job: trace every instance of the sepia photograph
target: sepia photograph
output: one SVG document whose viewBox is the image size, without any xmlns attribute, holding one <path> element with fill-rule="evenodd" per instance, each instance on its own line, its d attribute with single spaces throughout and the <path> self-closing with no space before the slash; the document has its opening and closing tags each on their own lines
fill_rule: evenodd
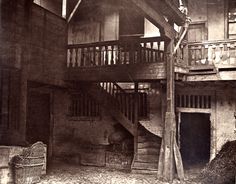
<svg viewBox="0 0 236 184">
<path fill-rule="evenodd" d="M 207 184 L 236 184 L 236 0 L 0 0 L 0 184 Z"/>
</svg>

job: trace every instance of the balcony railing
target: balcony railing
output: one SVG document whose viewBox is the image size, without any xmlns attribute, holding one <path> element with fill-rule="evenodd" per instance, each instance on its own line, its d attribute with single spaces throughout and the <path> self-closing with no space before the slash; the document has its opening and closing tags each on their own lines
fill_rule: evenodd
<svg viewBox="0 0 236 184">
<path fill-rule="evenodd" d="M 83 67 L 100 66 L 117 65 L 132 64 L 139 63 L 160 62 L 164 62 L 165 58 L 165 54 L 164 50 L 165 46 L 165 39 L 160 37 L 155 37 L 153 38 L 139 38 L 123 40 L 111 41 L 99 42 L 86 44 L 82 44 L 68 45 L 67 58 L 67 67 Z"/>
<path fill-rule="evenodd" d="M 216 65 L 214 66 L 221 65 L 236 65 L 236 40 L 225 40 L 221 41 L 211 41 L 200 43 L 190 43 L 188 44 L 189 54 L 189 64 L 190 66 L 209 65 Z"/>
</svg>

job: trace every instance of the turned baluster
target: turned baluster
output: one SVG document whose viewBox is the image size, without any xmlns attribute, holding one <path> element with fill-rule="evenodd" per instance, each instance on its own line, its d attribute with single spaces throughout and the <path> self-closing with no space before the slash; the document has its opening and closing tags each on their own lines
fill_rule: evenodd
<svg viewBox="0 0 236 184">
<path fill-rule="evenodd" d="M 212 57 L 213 63 L 216 57 L 216 52 L 215 54 L 216 46 L 214 45 L 212 45 Z"/>
<path fill-rule="evenodd" d="M 69 48 L 67 51 L 67 67 L 70 67 L 71 61 L 71 50 Z"/>
<path fill-rule="evenodd" d="M 85 51 L 83 47 L 81 50 L 82 55 L 81 53 L 81 66 L 84 66 L 85 55 Z"/>
<path fill-rule="evenodd" d="M 108 65 L 108 46 L 105 46 L 105 65 Z"/>
<path fill-rule="evenodd" d="M 76 63 L 76 49 L 74 47 L 72 50 L 72 67 L 75 67 Z"/>
<path fill-rule="evenodd" d="M 195 50 L 194 46 L 191 46 L 189 50 L 189 54 L 190 54 L 191 61 L 190 65 L 195 65 L 196 64 L 195 57 Z"/>
<path fill-rule="evenodd" d="M 160 46 L 161 42 L 159 41 L 157 42 L 158 46 L 157 44 L 158 48 L 158 60 L 163 61 L 161 59 Z"/>
<path fill-rule="evenodd" d="M 95 45 L 92 49 L 93 57 L 93 65 L 96 65 L 96 49 Z"/>
<path fill-rule="evenodd" d="M 151 55 L 150 62 L 154 62 L 153 57 L 153 52 L 154 54 L 153 49 L 153 42 L 150 42 L 151 51 Z"/>
<path fill-rule="evenodd" d="M 99 46 L 98 51 L 98 66 L 101 66 L 102 54 L 102 48 L 103 47 Z"/>
<path fill-rule="evenodd" d="M 221 61 L 223 57 L 223 53 L 224 45 L 222 44 L 219 45 L 220 51 L 220 56 L 219 54 L 220 59 Z"/>
<path fill-rule="evenodd" d="M 209 49 L 208 45 L 205 45 L 204 48 L 204 57 L 206 61 L 206 64 L 209 64 L 208 57 L 208 47 Z"/>
<path fill-rule="evenodd" d="M 118 53 L 117 54 L 117 60 L 116 64 L 120 64 L 121 62 L 121 48 L 119 44 L 118 43 L 117 49 Z"/>
<path fill-rule="evenodd" d="M 115 64 L 114 59 L 114 45 L 111 45 L 111 65 Z"/>
<path fill-rule="evenodd" d="M 230 45 L 231 47 L 230 43 L 227 43 L 227 59 L 228 65 L 230 62 Z"/>
<path fill-rule="evenodd" d="M 144 46 L 143 51 L 143 62 L 146 62 L 147 60 L 146 56 L 147 58 L 147 52 L 146 54 L 147 50 L 147 43 L 145 41 L 143 48 Z"/>
</svg>

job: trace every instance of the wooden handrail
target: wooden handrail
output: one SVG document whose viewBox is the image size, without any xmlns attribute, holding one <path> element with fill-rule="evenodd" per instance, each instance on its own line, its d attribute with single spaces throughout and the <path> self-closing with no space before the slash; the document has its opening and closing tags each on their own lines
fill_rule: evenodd
<svg viewBox="0 0 236 184">
<path fill-rule="evenodd" d="M 165 41 L 169 40 L 167 38 L 159 37 L 149 37 L 147 38 L 133 38 L 128 39 L 128 37 L 125 41 L 125 39 L 119 40 L 103 41 L 97 42 L 86 43 L 76 44 L 70 44 L 66 47 L 69 49 L 70 48 L 80 47 L 82 48 L 97 46 L 104 46 L 108 45 L 106 46 L 116 45 L 129 42 L 132 41 L 132 43 L 140 43 L 157 42 Z"/>
<path fill-rule="evenodd" d="M 195 42 L 188 42 L 188 45 L 191 46 L 204 45 L 208 44 L 209 45 L 216 44 L 220 44 L 235 43 L 236 41 L 236 39 L 226 39 L 224 40 L 213 40 L 209 41 Z"/>
<path fill-rule="evenodd" d="M 201 65 L 215 65 L 220 64 L 218 65 L 225 64 L 229 65 L 233 64 L 236 65 L 236 58 L 234 52 L 235 54 L 236 48 L 236 39 L 228 39 L 224 40 L 206 41 L 202 42 L 188 43 L 189 57 L 189 64 L 190 66 Z"/>
<path fill-rule="evenodd" d="M 130 64 L 146 62 L 164 62 L 165 58 L 165 44 L 167 39 L 162 37 L 154 37 L 150 38 L 129 38 L 120 40 L 100 42 L 89 43 L 68 45 L 67 64 L 68 67 L 82 67 L 101 66 L 126 64 Z"/>
</svg>

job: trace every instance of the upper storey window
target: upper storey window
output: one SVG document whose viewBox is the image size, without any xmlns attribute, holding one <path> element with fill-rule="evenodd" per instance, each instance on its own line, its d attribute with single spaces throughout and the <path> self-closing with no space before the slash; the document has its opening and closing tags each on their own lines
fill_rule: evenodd
<svg viewBox="0 0 236 184">
<path fill-rule="evenodd" d="M 236 38 L 236 0 L 229 0 L 228 9 L 228 37 L 231 38 Z"/>
</svg>

